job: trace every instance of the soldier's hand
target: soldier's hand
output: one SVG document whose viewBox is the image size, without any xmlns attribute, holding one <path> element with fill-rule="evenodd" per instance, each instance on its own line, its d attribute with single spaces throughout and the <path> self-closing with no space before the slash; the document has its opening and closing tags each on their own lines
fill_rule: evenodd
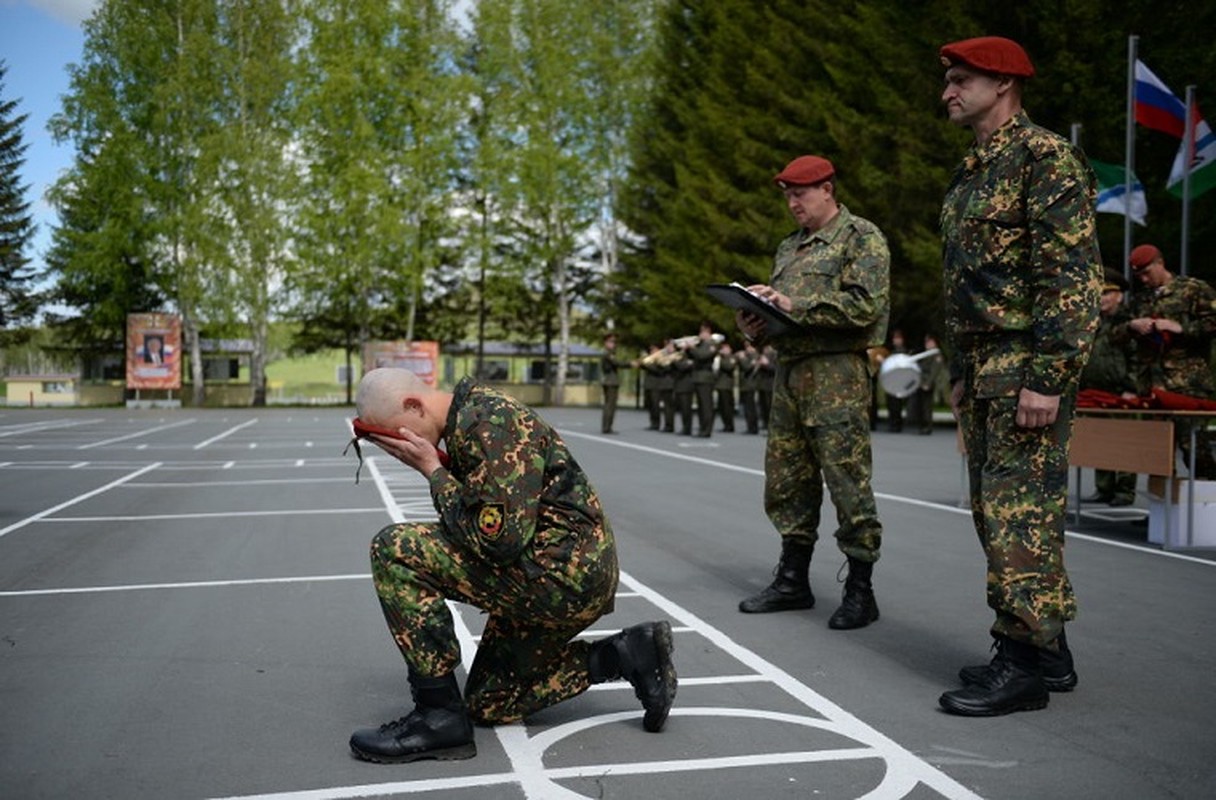
<svg viewBox="0 0 1216 800">
<path fill-rule="evenodd" d="M 952 412 L 956 421 L 960 420 L 960 408 L 964 391 L 964 384 L 962 380 L 958 380 L 952 385 L 949 400 Z"/>
<path fill-rule="evenodd" d="M 1021 427 L 1030 428 L 1044 427 L 1053 424 L 1057 418 L 1060 399 L 1060 395 L 1044 395 L 1022 387 L 1020 391 L 1016 416 L 1016 424 Z"/>
<path fill-rule="evenodd" d="M 740 310 L 736 311 L 736 325 L 744 334 L 749 340 L 756 339 L 763 336 L 766 325 L 765 321 L 759 316 Z"/>
<path fill-rule="evenodd" d="M 428 440 L 403 427 L 398 430 L 400 439 L 375 435 L 369 437 L 377 446 L 403 463 L 415 469 L 428 478 L 441 465 L 437 448 Z"/>
</svg>

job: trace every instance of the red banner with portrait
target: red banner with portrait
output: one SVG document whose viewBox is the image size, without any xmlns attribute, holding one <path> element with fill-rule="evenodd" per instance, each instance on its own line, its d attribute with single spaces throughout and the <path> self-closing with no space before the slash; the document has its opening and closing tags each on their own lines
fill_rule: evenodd
<svg viewBox="0 0 1216 800">
<path fill-rule="evenodd" d="M 159 313 L 128 314 L 126 342 L 126 365 L 127 387 L 131 389 L 150 389 L 181 390 L 181 324 L 178 315 Z"/>
<path fill-rule="evenodd" d="M 373 341 L 366 344 L 363 355 L 364 372 L 375 368 L 392 367 L 408 369 L 416 374 L 430 386 L 435 387 L 438 381 L 439 343 L 435 341 L 418 341 L 412 342 L 400 340 L 396 341 Z"/>
</svg>

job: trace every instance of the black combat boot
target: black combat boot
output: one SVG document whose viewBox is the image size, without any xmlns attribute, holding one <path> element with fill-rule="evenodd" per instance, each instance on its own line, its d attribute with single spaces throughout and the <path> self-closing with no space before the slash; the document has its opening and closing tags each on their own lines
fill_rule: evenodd
<svg viewBox="0 0 1216 800">
<path fill-rule="evenodd" d="M 405 763 L 424 759 L 461 760 L 476 756 L 473 727 L 466 710 L 454 673 L 432 678 L 415 676 L 411 671 L 409 679 L 416 708 L 408 715 L 375 728 L 357 730 L 350 738 L 352 755 L 364 760 L 380 763 Z"/>
<path fill-rule="evenodd" d="M 1030 644 L 1000 636 L 998 643 L 999 657 L 993 659 L 992 671 L 986 683 L 972 685 L 965 688 L 944 693 L 939 699 L 940 706 L 949 713 L 965 716 L 995 716 L 1025 710 L 1037 710 L 1047 707 L 1049 694 L 1043 682 L 1040 664 L 1040 649 Z"/>
<path fill-rule="evenodd" d="M 671 628 L 667 621 L 646 623 L 627 628 L 612 636 L 592 643 L 588 663 L 592 683 L 600 683 L 624 678 L 631 683 L 644 708 L 643 727 L 650 732 L 661 732 L 674 700 L 678 686 L 677 674 L 672 661 L 673 644 Z"/>
<path fill-rule="evenodd" d="M 788 610 L 814 608 L 815 600 L 809 582 L 808 572 L 814 546 L 785 538 L 782 543 L 782 553 L 778 564 L 774 571 L 775 580 L 762 591 L 740 602 L 739 610 L 745 613 L 765 613 Z"/>
<path fill-rule="evenodd" d="M 1051 692 L 1070 692 L 1078 684 L 1078 677 L 1074 669 L 1072 654 L 1067 643 L 1065 632 L 1062 630 L 1056 640 L 1058 651 L 1043 648 L 1038 651 L 1044 686 Z M 993 646 L 995 652 L 992 660 L 989 664 L 973 665 L 960 669 L 959 678 L 965 686 L 979 685 L 987 682 L 991 676 L 1000 672 L 999 660 L 1005 657 L 1004 652 L 998 645 L 1001 639 L 996 639 Z"/>
<path fill-rule="evenodd" d="M 873 562 L 866 562 L 848 557 L 848 574 L 845 580 L 842 603 L 830 618 L 828 624 L 830 628 L 840 630 L 854 629 L 867 626 L 879 618 L 879 612 L 873 593 L 871 581 Z"/>
</svg>

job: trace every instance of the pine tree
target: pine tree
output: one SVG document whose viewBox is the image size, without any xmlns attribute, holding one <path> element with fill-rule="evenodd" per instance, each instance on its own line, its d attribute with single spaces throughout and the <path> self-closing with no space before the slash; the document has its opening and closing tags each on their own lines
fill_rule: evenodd
<svg viewBox="0 0 1216 800">
<path fill-rule="evenodd" d="M 7 64 L 0 60 L 0 336 L 11 341 L 21 337 L 20 333 L 10 330 L 31 320 L 37 309 L 37 298 L 32 286 L 34 276 L 27 253 L 35 230 L 29 204 L 24 197 L 30 186 L 21 184 L 20 174 L 27 146 L 23 141 L 22 128 L 27 118 L 26 114 L 16 115 L 17 101 L 5 99 L 4 78 L 7 72 Z"/>
</svg>

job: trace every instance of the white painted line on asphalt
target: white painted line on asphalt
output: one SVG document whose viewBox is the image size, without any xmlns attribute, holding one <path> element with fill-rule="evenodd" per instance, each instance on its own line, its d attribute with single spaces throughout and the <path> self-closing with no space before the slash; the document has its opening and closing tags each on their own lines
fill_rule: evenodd
<svg viewBox="0 0 1216 800">
<path fill-rule="evenodd" d="M 10 532 L 22 528 L 29 524 L 40 521 L 44 518 L 61 510 L 98 495 L 159 467 L 159 462 L 148 465 L 112 482 L 98 488 L 77 496 L 73 498 L 6 527 L 0 530 L 0 537 L 4 536 Z"/>
<path fill-rule="evenodd" d="M 89 462 L 85 461 L 86 462 L 78 462 L 72 465 L 69 469 L 75 470 L 80 469 L 88 465 Z"/>
<path fill-rule="evenodd" d="M 229 461 L 223 464 L 222 469 L 231 469 L 235 465 L 236 461 Z"/>
<path fill-rule="evenodd" d="M 193 481 L 171 482 L 132 482 L 125 484 L 123 488 L 169 488 L 192 487 L 235 486 L 245 486 L 291 484 L 340 483 L 348 483 L 350 479 L 342 477 L 305 477 L 288 479 L 259 479 L 240 481 L 236 480 L 228 481 Z"/>
<path fill-rule="evenodd" d="M 145 429 L 137 432 L 79 446 L 75 449 L 82 450 L 91 449 L 93 448 L 148 435 L 153 433 L 195 423 L 194 417 L 189 419 Z"/>
<path fill-rule="evenodd" d="M 240 586 L 346 581 L 371 581 L 371 574 L 344 574 L 332 575 L 205 581 L 170 583 L 142 584 L 22 590 L 0 591 L 0 597 L 48 596 L 157 590 L 176 590 L 200 588 L 222 588 Z"/>
<path fill-rule="evenodd" d="M 94 419 L 70 420 L 48 420 L 23 423 L 12 426 L 6 426 L 0 432 L 0 438 L 29 433 L 36 433 L 102 422 L 100 418 Z"/>
<path fill-rule="evenodd" d="M 33 521 L 43 523 L 58 523 L 132 521 L 179 520 L 236 517 L 343 514 L 368 513 L 384 513 L 384 508 L 375 507 L 373 508 L 341 508 L 270 510 L 173 514 L 106 516 L 54 517 L 41 518 Z"/>
<path fill-rule="evenodd" d="M 705 458 L 695 458 L 682 454 L 588 434 L 562 430 L 561 435 L 583 438 L 607 445 L 646 452 L 679 460 L 691 461 L 705 465 L 763 477 L 763 469 L 749 468 Z M 1066 529 L 1065 536 L 1097 544 L 1112 547 L 1137 551 L 1149 555 L 1171 558 L 1216 568 L 1216 561 L 1196 557 L 1172 551 L 1161 550 L 1151 546 L 1110 540 Z M 971 517 L 970 509 L 891 494 L 875 492 L 875 498 Z"/>
<path fill-rule="evenodd" d="M 225 438 L 235 432 L 256 423 L 259 418 L 254 418 L 229 429 L 211 438 L 197 444 L 192 448 L 195 450 L 200 450 L 215 442 Z"/>
</svg>

